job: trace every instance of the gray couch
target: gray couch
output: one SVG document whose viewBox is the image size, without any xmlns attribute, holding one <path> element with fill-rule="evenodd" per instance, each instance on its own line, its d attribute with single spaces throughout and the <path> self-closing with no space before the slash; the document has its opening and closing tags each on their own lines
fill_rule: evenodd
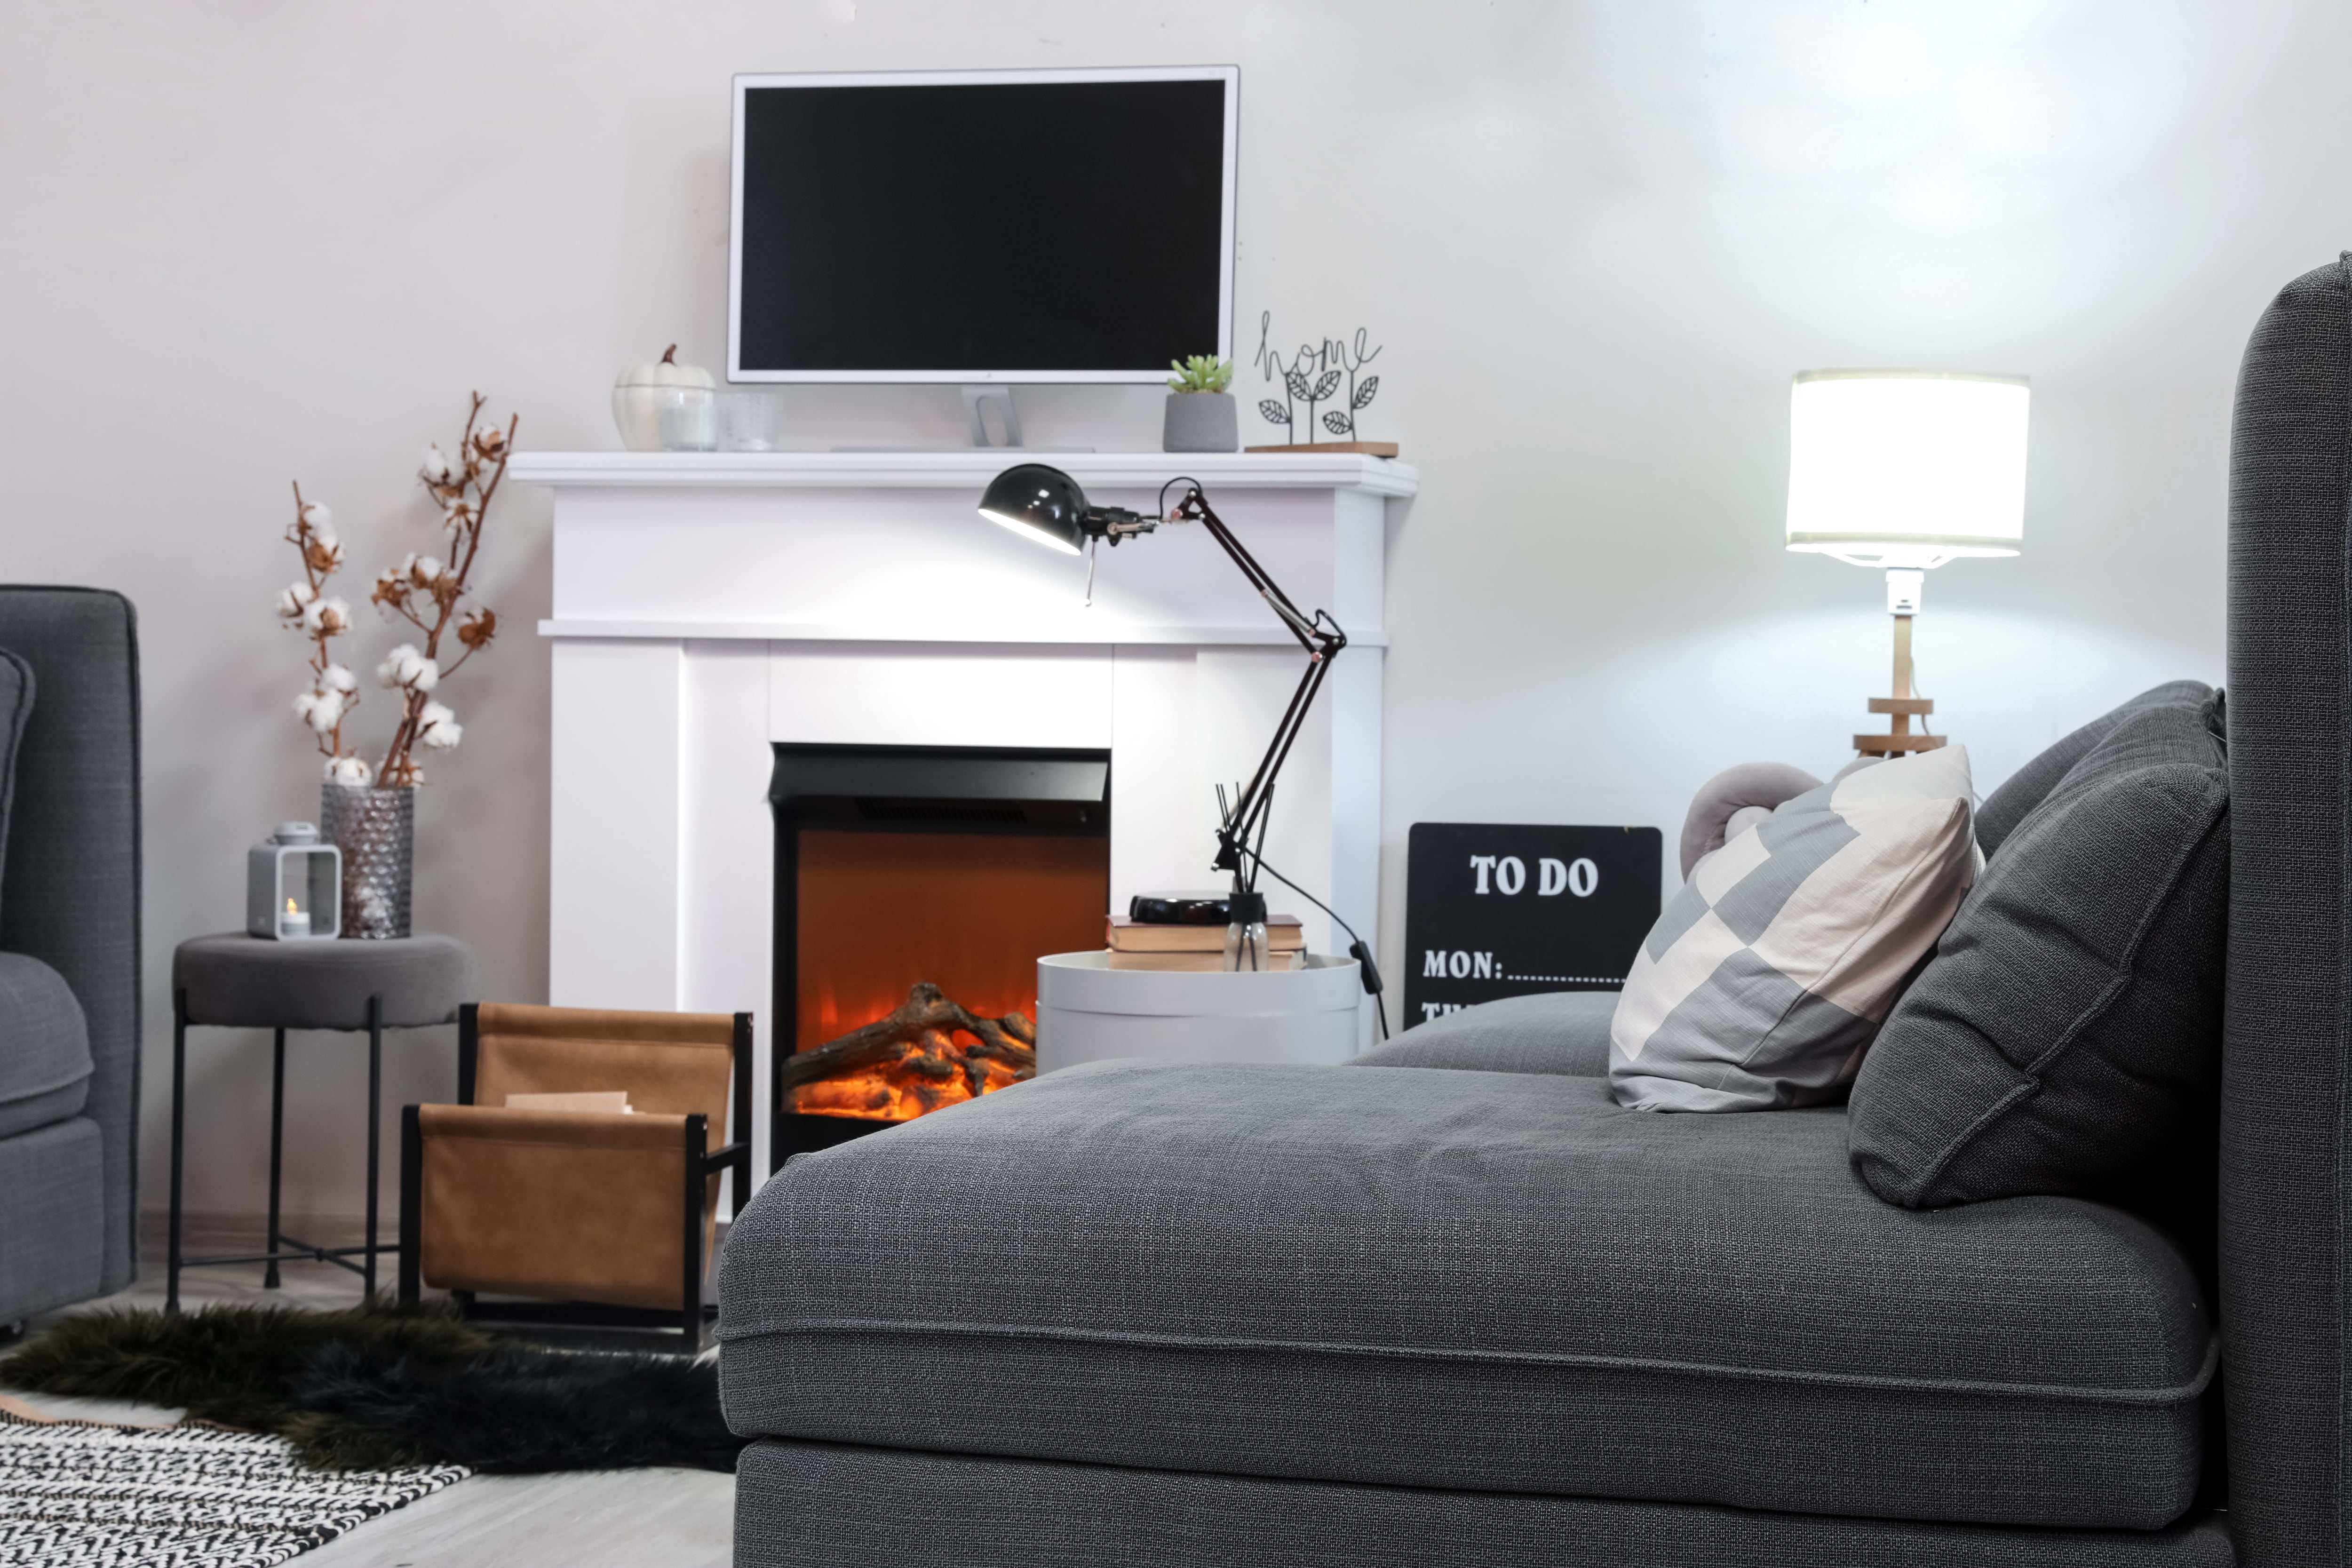
<svg viewBox="0 0 2352 1568">
<path fill-rule="evenodd" d="M 2352 1368 L 2346 1360 L 2352 1052 L 2346 828 L 2352 804 L 2352 258 L 2290 284 L 2259 323 L 2241 376 L 2231 505 L 2229 774 L 2233 813 L 2216 1300 L 2193 1253 L 2145 1215 L 2074 1197 L 2022 1196 L 1918 1211 L 1881 1204 L 1853 1174 L 1843 1108 L 1709 1116 L 1623 1111 L 1601 1078 L 1609 997 L 1521 1000 L 1417 1028 L 1354 1068 L 1106 1063 L 1068 1070 L 788 1164 L 737 1219 L 721 1257 L 721 1378 L 730 1422 L 752 1441 L 739 1468 L 738 1564 L 1534 1564 L 2310 1566 L 2352 1562 Z"/>
<path fill-rule="evenodd" d="M 136 1278 L 136 1173 L 140 1022 L 140 776 L 138 662 L 134 611 L 120 595 L 89 589 L 0 586 L 0 652 L 15 656 L 1 672 L 14 714 L 28 684 L 13 772 L 13 803 L 0 796 L 0 1323 L 125 1288 Z"/>
</svg>

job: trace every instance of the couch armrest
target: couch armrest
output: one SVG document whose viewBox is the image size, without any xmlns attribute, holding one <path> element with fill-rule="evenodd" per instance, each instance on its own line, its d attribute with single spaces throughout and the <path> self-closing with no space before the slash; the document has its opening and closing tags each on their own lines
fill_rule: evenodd
<svg viewBox="0 0 2352 1568">
<path fill-rule="evenodd" d="M 1603 1078 L 1609 1070 L 1610 1028 L 1620 994 L 1614 990 L 1554 993 L 1510 998 L 1475 1006 L 1426 1022 L 1354 1058 L 1350 1066 L 1444 1068 Z"/>
<path fill-rule="evenodd" d="M 61 974 L 83 1009 L 93 1067 L 84 1112 L 99 1126 L 105 1225 L 99 1293 L 120 1291 L 136 1278 L 137 1147 L 141 1035 L 141 859 L 139 666 L 135 613 L 120 594 L 87 588 L 0 585 L 0 646 L 21 657 L 35 673 L 36 696 L 19 749 L 0 905 L 0 949 L 37 958 Z"/>
</svg>

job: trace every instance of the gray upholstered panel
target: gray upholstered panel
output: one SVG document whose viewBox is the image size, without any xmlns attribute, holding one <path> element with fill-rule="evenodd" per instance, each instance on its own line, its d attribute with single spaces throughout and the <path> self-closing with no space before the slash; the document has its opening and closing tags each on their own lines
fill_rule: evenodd
<svg viewBox="0 0 2352 1568">
<path fill-rule="evenodd" d="M 103 1141 L 103 1292 L 121 1289 L 136 1278 L 137 1138 L 141 1027 L 140 686 L 134 611 L 121 595 L 93 589 L 0 586 L 0 645 L 22 658 L 34 670 L 39 694 L 18 751 L 5 884 L 0 884 L 0 950 L 37 957 L 63 975 L 84 1009 L 93 1065 L 86 1110 Z"/>
<path fill-rule="evenodd" d="M 86 1102 L 92 1066 L 82 1009 L 61 976 L 36 959 L 0 952 L 0 1139 L 80 1113 Z"/>
<path fill-rule="evenodd" d="M 101 1295 L 104 1248 L 109 1239 L 102 1209 L 106 1197 L 102 1176 L 105 1151 L 101 1130 L 87 1117 L 78 1117 L 0 1141 L 0 1323 Z"/>
<path fill-rule="evenodd" d="M 478 999 L 475 959 L 467 944 L 446 935 L 423 935 L 402 939 L 278 942 L 235 931 L 194 938 L 178 944 L 173 959 L 173 989 L 186 992 L 189 1023 L 256 1027 L 364 1029 L 370 995 L 383 997 L 383 1022 L 388 1026 L 418 1026 L 455 1022 L 461 1004 Z"/>
<path fill-rule="evenodd" d="M 1715 1507 L 1270 1479 L 765 1440 L 745 1449 L 738 1465 L 734 1539 L 736 1568 L 2235 1568 L 2230 1535 L 2214 1518 L 2156 1532 L 2034 1531 L 1745 1511 Z"/>
<path fill-rule="evenodd" d="M 1603 1077 L 1608 1073 L 1610 1028 L 1620 994 L 1612 990 L 1555 993 L 1509 998 L 1473 1006 L 1422 1023 L 1350 1061 L 1349 1066 L 1423 1068 Z"/>
<path fill-rule="evenodd" d="M 30 666 L 21 658 L 0 647 L 0 873 L 4 873 L 10 810 L 14 796 L 14 769 L 16 753 L 36 698 L 37 681 Z"/>
<path fill-rule="evenodd" d="M 1850 1175 L 1842 1110 L 1668 1118 L 1617 1108 L 1598 1078 L 1123 1061 L 1073 1068 L 789 1163 L 737 1217 L 721 1258 L 722 1378 L 730 1419 L 746 1434 L 1311 1479 L 1701 1501 L 1864 1516 L 2147 1529 L 2168 1524 L 2190 1505 L 2201 1465 L 2199 1394 L 2212 1366 L 2210 1324 L 2189 1268 L 2152 1226 L 2079 1200 L 2032 1197 L 1924 1214 L 1882 1205 Z"/>
<path fill-rule="evenodd" d="M 2232 858 L 2221 1122 L 2221 1276 L 2232 1517 L 2252 1563 L 2336 1565 L 2347 1561 L 2347 1408 L 2352 1405 L 2346 1355 L 2347 1024 L 2347 448 L 2352 416 L 2352 268 L 2340 260 L 2289 283 L 2260 319 L 2242 363 L 2231 447 L 2228 669 Z"/>
<path fill-rule="evenodd" d="M 2183 680 L 2166 683 L 2143 693 L 2058 740 L 2013 773 L 1985 798 L 1977 814 L 1976 831 L 1979 847 L 1989 858 L 1996 853 L 2011 833 L 2078 761 L 2095 747 L 2129 713 L 2144 707 L 2173 705 L 2198 706 L 2211 697 L 2213 689 L 2200 681 Z"/>
</svg>

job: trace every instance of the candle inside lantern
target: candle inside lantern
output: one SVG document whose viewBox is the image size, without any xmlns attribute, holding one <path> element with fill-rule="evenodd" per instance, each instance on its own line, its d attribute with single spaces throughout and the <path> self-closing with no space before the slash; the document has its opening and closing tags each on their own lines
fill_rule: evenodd
<svg viewBox="0 0 2352 1568">
<path fill-rule="evenodd" d="M 312 919 L 309 912 L 299 910 L 296 900 L 290 897 L 286 900 L 286 909 L 280 920 L 280 931 L 283 936 L 309 936 Z"/>
</svg>

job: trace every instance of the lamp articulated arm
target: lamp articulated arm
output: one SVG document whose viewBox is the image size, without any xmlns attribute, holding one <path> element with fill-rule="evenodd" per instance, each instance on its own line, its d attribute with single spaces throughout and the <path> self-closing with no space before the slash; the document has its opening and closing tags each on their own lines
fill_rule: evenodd
<svg viewBox="0 0 2352 1568">
<path fill-rule="evenodd" d="M 1334 658 L 1348 645 L 1345 633 L 1327 613 L 1318 609 L 1312 617 L 1302 613 L 1218 517 L 1197 485 L 1189 485 L 1183 497 L 1167 514 L 1167 521 L 1199 521 L 1227 554 L 1306 650 L 1309 661 L 1260 763 L 1238 797 L 1226 807 L 1218 833 L 1218 850 L 1213 868 L 1233 874 L 1241 886 L 1254 884 L 1255 877 L 1244 873 L 1244 858 L 1270 804 L 1272 788 Z"/>
<path fill-rule="evenodd" d="M 1255 860 L 1253 840 L 1262 835 L 1275 779 L 1284 763 L 1333 659 L 1348 645 L 1345 633 L 1327 612 L 1318 609 L 1311 617 L 1300 611 L 1219 518 L 1194 480 L 1178 478 L 1161 488 L 1160 500 L 1178 485 L 1184 486 L 1183 497 L 1161 516 L 1149 516 L 1120 507 L 1091 504 L 1071 476 L 1045 465 L 1024 464 L 1007 469 L 992 481 L 981 500 L 981 515 L 1066 554 L 1087 554 L 1090 599 L 1094 550 L 1153 531 L 1164 523 L 1200 521 L 1273 610 L 1308 656 L 1308 665 L 1255 772 L 1235 800 L 1224 805 L 1214 867 L 1235 876 L 1237 891 L 1255 891 Z"/>
</svg>

